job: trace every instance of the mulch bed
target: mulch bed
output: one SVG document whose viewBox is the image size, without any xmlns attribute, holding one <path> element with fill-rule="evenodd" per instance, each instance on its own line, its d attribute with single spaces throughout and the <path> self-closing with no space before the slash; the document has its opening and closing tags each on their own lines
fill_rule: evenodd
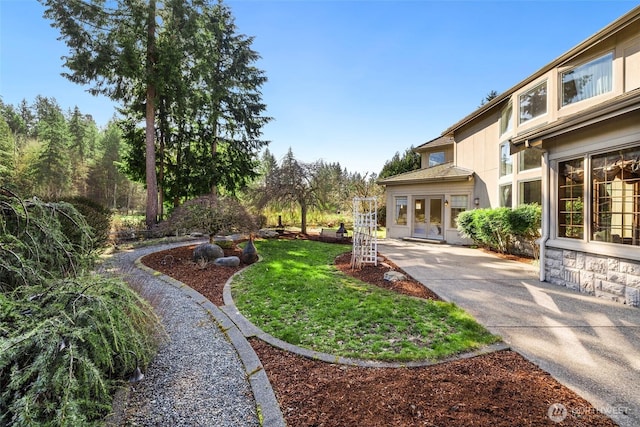
<svg viewBox="0 0 640 427">
<path fill-rule="evenodd" d="M 258 355 L 272 384 L 288 426 L 369 426 L 439 426 L 443 427 L 472 426 L 616 426 L 611 420 L 598 412 L 585 400 L 514 351 L 501 351 L 477 357 L 418 368 L 366 368 L 337 365 L 309 359 L 275 348 L 258 339 L 251 339 L 250 343 Z M 229 277 L 244 267 L 200 266 L 191 260 L 194 246 L 187 246 L 147 255 L 142 261 L 145 265 L 183 282 L 198 291 L 216 305 L 222 305 L 222 289 Z M 376 266 L 366 266 L 360 270 L 350 269 L 350 253 L 336 258 L 336 266 L 341 270 L 362 280 L 397 292 L 422 298 L 439 299 L 437 295 L 409 276 L 406 281 L 391 283 L 383 279 L 383 274 L 391 269 L 403 272 L 389 261 L 384 259 Z M 560 423 L 552 421 L 547 413 L 551 404 L 563 404 L 567 410 L 566 419 Z M 239 249 L 225 250 L 225 255 L 239 255 Z"/>
</svg>

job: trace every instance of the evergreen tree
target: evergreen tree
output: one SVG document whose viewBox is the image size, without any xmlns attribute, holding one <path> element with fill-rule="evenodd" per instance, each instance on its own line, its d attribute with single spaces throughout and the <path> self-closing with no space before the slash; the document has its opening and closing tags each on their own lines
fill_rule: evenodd
<svg viewBox="0 0 640 427">
<path fill-rule="evenodd" d="M 420 155 L 414 151 L 414 147 L 410 146 L 401 156 L 399 152 L 395 153 L 391 160 L 386 161 L 379 175 L 379 178 L 384 178 L 415 170 L 420 169 L 421 163 Z"/>
<path fill-rule="evenodd" d="M 45 14 L 61 32 L 71 51 L 64 64 L 72 71 L 66 76 L 79 84 L 93 84 L 91 92 L 104 94 L 122 102 L 127 116 L 125 138 L 132 136 L 131 144 L 140 143 L 132 125 L 145 117 L 145 180 L 147 188 L 147 226 L 153 225 L 158 217 L 158 166 L 162 195 L 177 203 L 183 198 L 223 189 L 232 192 L 242 187 L 256 175 L 257 153 L 267 142 L 260 140 L 261 128 L 269 119 L 262 115 L 266 107 L 261 101 L 260 87 L 267 79 L 254 64 L 259 57 L 251 48 L 252 38 L 237 34 L 230 8 L 211 0 L 165 0 L 156 9 L 156 1 L 118 0 L 110 3 L 111 9 L 105 8 L 104 0 L 73 1 L 61 0 L 39 0 L 48 7 Z M 139 164 L 135 162 L 126 166 L 133 176 L 140 176 Z M 140 153 L 140 148 L 132 147 L 130 151 Z"/>
<path fill-rule="evenodd" d="M 74 193 L 84 196 L 88 195 L 86 183 L 90 165 L 94 159 L 97 135 L 98 132 L 97 127 L 91 116 L 82 114 L 77 106 L 73 110 L 69 115 L 68 126 L 71 138 L 69 147 L 70 151 L 69 156 L 71 164 L 72 179 Z"/>
<path fill-rule="evenodd" d="M 158 19 L 155 0 L 144 1 L 134 0 L 118 0 L 110 3 L 108 8 L 103 0 L 70 1 L 64 0 L 38 0 L 46 6 L 45 16 L 53 21 L 52 25 L 60 30 L 62 37 L 71 51 L 65 58 L 65 65 L 71 72 L 63 74 L 75 83 L 91 85 L 90 93 L 102 94 L 125 104 L 140 102 L 139 91 L 144 93 L 143 101 L 146 126 L 145 147 L 147 198 L 146 221 L 149 228 L 157 221 L 158 211 L 158 202 L 155 163 L 155 117 L 156 87 L 158 76 L 156 64 L 157 57 L 156 42 Z"/>
<path fill-rule="evenodd" d="M 69 153 L 70 136 L 65 118 L 56 102 L 47 98 L 38 97 L 36 103 L 38 122 L 37 131 L 38 137 L 43 144 L 39 153 L 36 165 L 36 175 L 40 192 L 44 197 L 59 198 L 64 195 L 68 195 L 71 188 L 71 169 Z"/>
</svg>

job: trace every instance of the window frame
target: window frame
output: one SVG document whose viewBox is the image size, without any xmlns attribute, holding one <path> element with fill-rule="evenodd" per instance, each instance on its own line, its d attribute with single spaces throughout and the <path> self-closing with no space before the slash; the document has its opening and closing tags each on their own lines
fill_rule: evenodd
<svg viewBox="0 0 640 427">
<path fill-rule="evenodd" d="M 585 240 L 587 233 L 585 221 L 587 214 L 586 210 L 588 203 L 584 203 L 587 197 L 585 181 L 586 183 L 588 178 L 586 175 L 588 164 L 586 157 L 580 157 L 558 161 L 558 165 L 556 195 L 556 201 L 557 205 L 556 218 L 557 227 L 556 234 L 559 239 L 581 240 Z M 576 167 L 571 163 L 581 163 L 580 167 Z M 566 166 L 572 167 L 573 171 L 570 171 Z M 569 173 L 576 178 L 570 179 Z M 567 170 L 566 174 L 562 172 L 564 168 Z M 566 177 L 563 183 L 561 177 Z M 580 229 L 580 234 L 575 231 Z M 565 230 L 564 235 L 560 231 Z M 582 172 L 582 178 L 579 177 Z M 564 200 L 564 209 L 562 209 Z M 571 206 L 567 207 L 569 202 Z"/>
<path fill-rule="evenodd" d="M 544 116 L 548 114 L 549 110 L 549 87 L 548 80 L 544 79 L 518 95 L 518 124 L 522 125 Z M 533 94 L 539 88 L 544 85 L 545 87 L 545 92 L 544 111 L 530 117 L 523 120 L 523 97 L 530 95 L 533 99 Z"/>
<path fill-rule="evenodd" d="M 394 196 L 394 225 L 403 226 L 408 226 L 408 196 Z M 404 199 L 404 205 L 401 205 L 399 202 Z M 404 206 L 404 216 L 402 210 L 402 206 Z M 404 222 L 399 221 L 404 218 Z"/>
<path fill-rule="evenodd" d="M 505 107 L 501 110 L 500 117 L 500 129 L 499 134 L 501 136 L 513 130 L 513 113 L 514 115 L 513 106 L 513 100 L 510 99 Z M 508 117 L 508 121 L 505 127 L 504 125 L 506 116 Z M 509 111 L 508 115 L 504 114 Z"/>
<path fill-rule="evenodd" d="M 568 107 L 587 100 L 600 96 L 612 93 L 614 89 L 614 77 L 615 79 L 614 65 L 615 55 L 613 51 L 609 51 L 609 52 L 588 60 L 559 72 L 558 80 L 559 92 L 559 107 L 562 108 Z M 610 87 L 606 91 L 570 102 L 565 102 L 565 83 L 564 78 L 566 74 L 574 72 L 581 67 L 585 67 L 600 60 L 607 58 L 607 57 L 611 57 L 609 64 L 610 66 L 610 72 L 608 86 Z M 578 96 L 576 91 L 576 96 Z"/>
<path fill-rule="evenodd" d="M 428 159 L 427 157 L 428 163 L 428 167 L 431 167 L 446 163 L 446 155 L 445 151 L 436 151 L 428 153 Z M 432 162 L 432 155 L 442 155 L 442 162 Z"/>
<path fill-rule="evenodd" d="M 499 146 L 499 179 L 513 174 L 513 155 L 510 154 L 510 145 L 509 141 L 504 141 Z M 507 158 L 503 157 L 503 153 L 507 155 Z"/>
<path fill-rule="evenodd" d="M 640 247 L 640 145 L 633 146 L 589 155 L 589 178 L 591 196 L 588 235 L 590 240 L 618 245 Z"/>
<path fill-rule="evenodd" d="M 499 206 L 504 207 L 513 208 L 513 183 L 509 182 L 504 184 L 499 185 Z M 505 199 L 505 194 L 503 190 L 508 187 L 509 189 L 508 193 L 508 197 L 509 198 Z"/>
<path fill-rule="evenodd" d="M 528 204 L 535 203 L 541 206 L 543 197 L 542 190 L 542 180 L 540 177 L 535 179 L 530 179 L 522 180 L 518 181 L 518 205 Z M 536 201 L 531 201 L 525 202 L 523 199 L 525 192 L 523 186 L 532 183 L 539 183 L 540 187 L 539 192 L 540 196 L 540 200 Z"/>
<path fill-rule="evenodd" d="M 457 223 L 456 221 L 459 214 L 469 209 L 469 194 L 460 194 L 456 195 L 450 195 L 450 228 L 457 228 Z"/>
</svg>

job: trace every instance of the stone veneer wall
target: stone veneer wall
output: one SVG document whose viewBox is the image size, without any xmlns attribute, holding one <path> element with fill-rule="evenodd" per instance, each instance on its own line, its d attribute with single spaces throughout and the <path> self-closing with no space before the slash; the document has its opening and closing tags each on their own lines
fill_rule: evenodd
<svg viewBox="0 0 640 427">
<path fill-rule="evenodd" d="M 582 292 L 636 307 L 640 307 L 640 262 L 565 249 L 546 248 L 545 267 L 545 277 L 547 282 Z"/>
</svg>

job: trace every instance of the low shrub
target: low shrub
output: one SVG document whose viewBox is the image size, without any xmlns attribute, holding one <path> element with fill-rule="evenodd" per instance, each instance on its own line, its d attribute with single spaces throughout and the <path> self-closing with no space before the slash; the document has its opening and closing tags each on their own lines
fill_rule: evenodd
<svg viewBox="0 0 640 427">
<path fill-rule="evenodd" d="M 520 241 L 533 248 L 535 256 L 536 248 L 535 240 L 539 237 L 539 232 L 541 221 L 541 209 L 539 205 L 529 204 L 512 209 L 503 207 L 490 209 L 475 209 L 460 213 L 457 219 L 457 226 L 462 235 L 473 240 L 475 244 L 504 253 L 514 253 L 513 242 Z"/>
<path fill-rule="evenodd" d="M 138 365 L 145 366 L 154 352 L 157 334 L 152 331 L 159 324 L 147 304 L 122 281 L 95 276 L 86 275 L 73 279 L 60 279 L 43 286 L 24 288 L 0 299 L 0 425 L 29 426 L 61 426 L 100 425 L 101 420 L 110 412 L 113 391 L 132 374 Z"/>
<path fill-rule="evenodd" d="M 256 218 L 247 211 L 238 200 L 231 197 L 218 197 L 211 195 L 207 195 L 188 201 L 174 210 L 168 219 L 157 226 L 156 233 L 165 236 L 186 233 L 198 232 L 211 235 L 226 235 L 234 233 L 248 233 L 258 229 Z"/>
</svg>

